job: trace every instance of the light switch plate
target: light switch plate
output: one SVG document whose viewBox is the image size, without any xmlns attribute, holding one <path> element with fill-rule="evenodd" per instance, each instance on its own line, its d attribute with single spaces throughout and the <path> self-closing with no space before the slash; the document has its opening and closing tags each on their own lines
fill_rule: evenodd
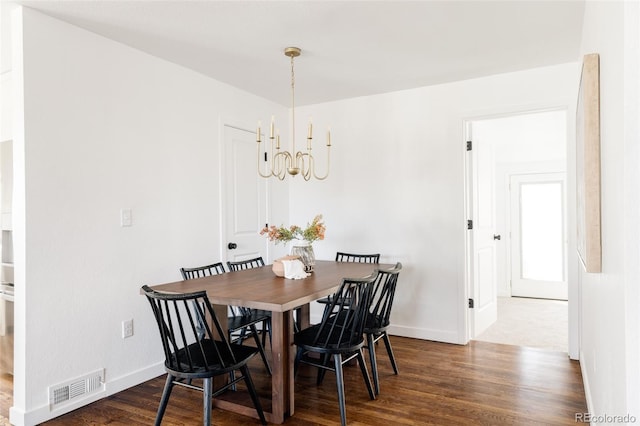
<svg viewBox="0 0 640 426">
<path fill-rule="evenodd" d="M 132 226 L 132 210 L 129 208 L 124 208 L 122 209 L 121 210 L 121 227 L 127 227 Z"/>
</svg>

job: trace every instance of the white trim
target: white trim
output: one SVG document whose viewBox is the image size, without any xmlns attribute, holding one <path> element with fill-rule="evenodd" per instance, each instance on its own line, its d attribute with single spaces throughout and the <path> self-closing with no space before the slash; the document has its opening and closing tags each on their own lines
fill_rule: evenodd
<svg viewBox="0 0 640 426">
<path fill-rule="evenodd" d="M 580 363 L 580 367 L 581 371 L 584 390 L 585 397 L 587 408 L 587 413 L 594 413 L 593 409 L 593 405 L 591 393 L 589 383 L 588 373 L 584 363 Z M 584 359 L 583 353 L 581 349 L 579 355 L 580 359 Z"/>
<path fill-rule="evenodd" d="M 456 344 L 466 344 L 466 341 L 461 341 L 460 336 L 457 332 L 438 330 L 437 329 L 425 328 L 411 327 L 399 325 L 391 325 L 388 330 L 388 334 L 401 337 L 414 338 L 433 341 Z M 312 324 L 321 322 L 322 318 L 322 311 L 319 314 L 310 316 L 310 320 Z"/>
<path fill-rule="evenodd" d="M 457 332 L 439 330 L 435 329 L 391 325 L 388 330 L 389 335 L 426 340 L 463 345 L 468 342 L 461 341 Z"/>
</svg>

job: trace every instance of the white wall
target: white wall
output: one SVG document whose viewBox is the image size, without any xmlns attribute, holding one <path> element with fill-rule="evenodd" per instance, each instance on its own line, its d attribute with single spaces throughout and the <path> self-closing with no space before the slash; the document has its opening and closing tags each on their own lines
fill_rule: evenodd
<svg viewBox="0 0 640 426">
<path fill-rule="evenodd" d="M 638 168 L 638 96 L 638 47 L 639 31 L 637 2 L 586 2 L 581 53 L 600 53 L 601 184 L 602 274 L 590 274 L 580 271 L 582 303 L 581 363 L 590 412 L 595 415 L 634 415 L 640 419 L 640 351 L 638 347 L 640 323 L 638 312 L 639 305 L 638 286 L 640 275 L 638 264 L 640 234 L 638 226 L 640 191 Z"/>
<path fill-rule="evenodd" d="M 287 109 L 200 75 L 26 8 L 13 20 L 15 53 L 12 72 L 15 86 L 20 88 L 17 107 L 24 100 L 24 116 L 14 111 L 19 129 L 14 128 L 17 194 L 14 206 L 16 224 L 16 354 L 15 397 L 10 420 L 16 424 L 35 424 L 49 417 L 47 387 L 101 368 L 106 368 L 107 395 L 159 374 L 163 357 L 148 302 L 138 293 L 141 285 L 179 280 L 178 267 L 222 260 L 220 222 L 220 184 L 219 171 L 221 124 L 227 120 L 254 130 L 257 117 L 285 116 Z M 274 207 L 279 216 L 288 212 L 286 188 L 281 188 Z M 135 335 L 125 340 L 121 339 L 121 321 L 133 318 Z M 133 227 L 120 228 L 120 208 L 132 208 Z"/>
<path fill-rule="evenodd" d="M 404 266 L 392 316 L 393 334 L 458 343 L 466 342 L 465 232 L 464 165 L 465 146 L 463 136 L 463 119 L 552 107 L 574 109 L 580 67 L 573 63 L 386 94 L 300 108 L 299 117 L 313 116 L 314 127 L 322 128 L 331 123 L 333 151 L 331 176 L 324 182 L 293 182 L 291 188 L 291 217 L 293 223 L 305 223 L 317 213 L 325 214 L 327 229 L 325 241 L 313 244 L 318 258 L 331 259 L 337 250 L 357 252 L 381 252 L 381 262 L 402 262 Z"/>
</svg>

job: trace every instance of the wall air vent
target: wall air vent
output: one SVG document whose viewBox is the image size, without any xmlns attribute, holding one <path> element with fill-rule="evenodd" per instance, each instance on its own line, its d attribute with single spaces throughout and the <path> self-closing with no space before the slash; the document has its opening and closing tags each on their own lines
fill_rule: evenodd
<svg viewBox="0 0 640 426">
<path fill-rule="evenodd" d="M 68 404 L 82 399 L 90 395 L 104 390 L 104 368 L 70 381 L 49 387 L 49 396 L 50 410 L 52 410 Z"/>
</svg>

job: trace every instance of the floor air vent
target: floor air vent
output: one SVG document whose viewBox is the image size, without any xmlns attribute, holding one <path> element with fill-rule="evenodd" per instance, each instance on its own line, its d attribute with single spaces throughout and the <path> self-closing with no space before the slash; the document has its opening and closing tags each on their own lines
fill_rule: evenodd
<svg viewBox="0 0 640 426">
<path fill-rule="evenodd" d="M 51 410 L 75 401 L 80 400 L 91 394 L 104 390 L 104 369 L 101 369 L 71 381 L 49 387 L 49 398 Z"/>
</svg>

